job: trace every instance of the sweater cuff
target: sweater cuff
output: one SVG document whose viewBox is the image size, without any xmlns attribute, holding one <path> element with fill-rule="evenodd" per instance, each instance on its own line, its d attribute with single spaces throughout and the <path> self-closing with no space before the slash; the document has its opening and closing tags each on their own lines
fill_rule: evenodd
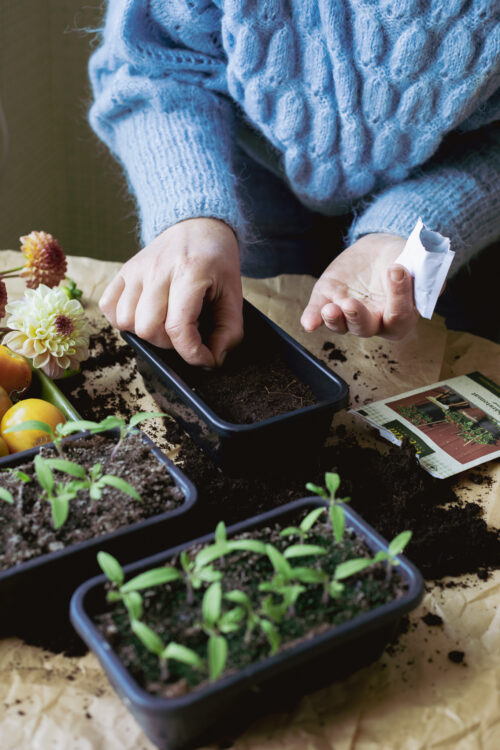
<svg viewBox="0 0 500 750">
<path fill-rule="evenodd" d="M 432 167 L 424 174 L 381 192 L 354 222 L 349 233 L 350 245 L 365 234 L 384 232 L 408 237 L 420 216 L 429 228 L 451 239 L 451 248 L 456 254 L 449 275 L 454 274 L 480 250 L 497 239 L 500 234 L 500 149 L 494 147 L 486 153 L 467 156 L 461 164 Z"/>
<path fill-rule="evenodd" d="M 220 219 L 232 228 L 241 244 L 245 239 L 245 223 L 239 207 L 234 176 L 231 169 L 231 151 L 232 134 L 228 132 L 232 127 L 231 118 L 220 118 L 218 128 L 212 124 L 207 112 L 180 109 L 166 113 L 160 110 L 149 108 L 133 111 L 113 123 L 112 138 L 102 133 L 108 123 L 92 121 L 92 125 L 107 142 L 124 167 L 131 191 L 136 198 L 141 228 L 141 241 L 145 246 L 168 227 L 187 218 L 206 217 Z"/>
</svg>

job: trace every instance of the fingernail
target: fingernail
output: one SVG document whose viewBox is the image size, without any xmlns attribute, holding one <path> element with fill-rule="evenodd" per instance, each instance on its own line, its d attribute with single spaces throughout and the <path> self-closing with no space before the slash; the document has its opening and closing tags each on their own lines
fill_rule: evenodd
<svg viewBox="0 0 500 750">
<path fill-rule="evenodd" d="M 395 267 L 390 270 L 390 277 L 392 281 L 397 283 L 401 282 L 404 278 L 405 276 L 405 272 L 403 268 L 399 267 Z"/>
</svg>

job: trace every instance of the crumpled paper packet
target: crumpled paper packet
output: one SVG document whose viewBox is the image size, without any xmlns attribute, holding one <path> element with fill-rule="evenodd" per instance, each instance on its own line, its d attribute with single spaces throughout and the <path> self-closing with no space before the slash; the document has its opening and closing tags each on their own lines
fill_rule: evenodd
<svg viewBox="0 0 500 750">
<path fill-rule="evenodd" d="M 439 296 L 455 254 L 450 248 L 450 240 L 437 232 L 431 230 L 426 227 L 421 218 L 419 218 L 415 227 L 411 233 L 402 252 L 394 262 L 406 268 L 414 278 L 414 290 L 415 306 L 422 317 L 430 319 L 432 315 Z"/>
</svg>

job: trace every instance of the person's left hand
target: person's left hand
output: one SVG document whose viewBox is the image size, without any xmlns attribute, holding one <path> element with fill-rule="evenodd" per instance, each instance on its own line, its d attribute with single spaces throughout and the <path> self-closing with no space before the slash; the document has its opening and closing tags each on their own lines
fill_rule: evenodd
<svg viewBox="0 0 500 750">
<path fill-rule="evenodd" d="M 365 235 L 345 250 L 329 265 L 315 284 L 308 304 L 301 317 L 301 323 L 306 331 L 313 331 L 323 324 L 332 331 L 339 334 L 351 333 L 363 337 L 378 335 L 391 340 L 399 340 L 409 333 L 416 325 L 419 315 L 414 305 L 413 290 L 413 280 L 409 272 L 402 266 L 394 263 L 407 241 L 402 237 L 384 233 Z"/>
</svg>

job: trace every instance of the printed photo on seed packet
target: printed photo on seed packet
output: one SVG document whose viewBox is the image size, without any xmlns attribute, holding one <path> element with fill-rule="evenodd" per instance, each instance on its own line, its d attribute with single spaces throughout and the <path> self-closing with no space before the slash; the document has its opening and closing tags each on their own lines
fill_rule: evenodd
<svg viewBox="0 0 500 750">
<path fill-rule="evenodd" d="M 478 372 L 474 372 L 429 385 L 352 410 L 379 430 L 381 434 L 392 442 L 400 445 L 405 437 L 414 445 L 420 464 L 432 475 L 441 478 L 448 477 L 500 456 L 500 386 Z"/>
</svg>

